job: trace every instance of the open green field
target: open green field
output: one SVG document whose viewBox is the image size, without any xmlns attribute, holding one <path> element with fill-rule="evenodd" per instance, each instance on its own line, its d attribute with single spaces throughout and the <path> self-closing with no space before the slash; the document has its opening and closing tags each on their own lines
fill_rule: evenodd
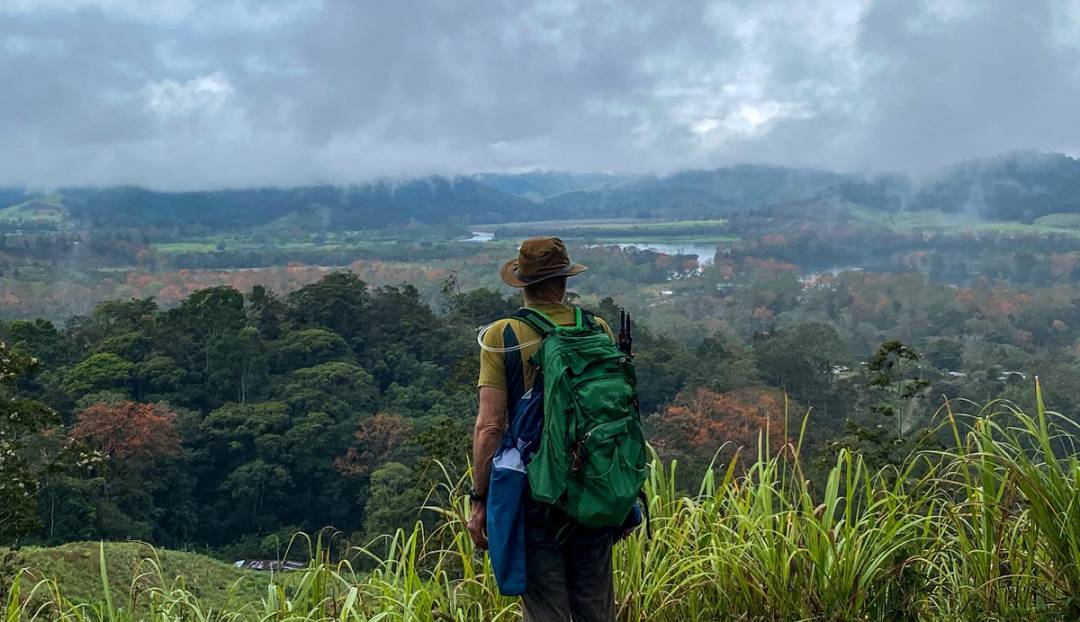
<svg viewBox="0 0 1080 622">
<path fill-rule="evenodd" d="M 67 218 L 67 210 L 57 198 L 35 199 L 0 209 L 0 222 L 40 223 L 59 224 Z"/>
<path fill-rule="evenodd" d="M 724 219 L 698 220 L 673 220 L 620 219 L 596 220 L 585 219 L 581 220 L 558 220 L 476 225 L 472 230 L 494 232 L 497 241 L 513 241 L 526 236 L 548 234 L 557 235 L 569 240 L 598 245 L 644 245 L 648 244 L 667 245 L 707 245 L 736 243 L 740 240 L 739 236 L 731 234 Z"/>
<path fill-rule="evenodd" d="M 1035 220 L 1035 225 L 1045 227 L 1049 227 L 1057 229 L 1080 229 L 1080 214 L 1072 213 L 1058 213 L 1056 214 L 1050 214 L 1039 218 Z"/>
<path fill-rule="evenodd" d="M 160 243 L 154 245 L 155 249 L 166 254 L 201 252 L 215 252 L 217 249 L 217 244 L 210 242 L 185 241 L 181 242 Z"/>
<path fill-rule="evenodd" d="M 178 241 L 159 242 L 152 244 L 157 251 L 167 254 L 198 253 L 214 253 L 222 250 L 233 251 L 247 251 L 271 248 L 283 250 L 310 250 L 315 249 L 326 250 L 371 248 L 381 244 L 392 244 L 399 241 L 394 239 L 379 240 L 363 238 L 358 234 L 354 237 L 339 236 L 311 237 L 305 238 L 295 237 L 267 238 L 259 236 L 208 236 L 204 238 L 195 238 Z"/>
<path fill-rule="evenodd" d="M 1072 214 L 1055 214 L 1040 218 L 1032 224 L 1026 224 L 1016 221 L 988 221 L 965 215 L 941 212 L 936 210 L 924 210 L 907 212 L 889 213 L 858 207 L 850 210 L 854 215 L 863 220 L 876 223 L 898 232 L 909 231 L 935 231 L 943 233 L 959 233 L 980 231 L 1036 235 L 1057 234 L 1080 236 L 1080 215 Z"/>
<path fill-rule="evenodd" d="M 723 219 L 662 221 L 658 220 L 628 218 L 630 219 L 593 219 L 530 221 L 473 225 L 472 229 L 480 231 L 496 231 L 508 229 L 565 230 L 596 228 L 662 232 L 690 227 L 698 227 L 702 228 L 724 226 L 727 221 Z"/>
<path fill-rule="evenodd" d="M 337 243 L 319 243 L 311 241 L 259 242 L 248 240 L 226 242 L 220 250 L 217 243 L 208 241 L 190 241 L 155 244 L 155 248 L 160 252 L 168 254 L 193 253 L 212 253 L 221 250 L 256 250 L 271 247 L 283 250 L 298 250 L 313 249 L 334 250 L 342 248 L 364 248 L 372 245 L 368 243 L 343 244 Z"/>
<path fill-rule="evenodd" d="M 708 244 L 737 242 L 739 237 L 726 232 L 724 219 L 707 220 L 663 221 L 632 219 L 610 220 L 561 220 L 473 225 L 469 230 L 495 233 L 496 238 L 486 243 L 495 248 L 515 246 L 519 238 L 539 234 L 552 234 L 593 244 Z M 270 249 L 288 250 L 375 250 L 405 243 L 477 244 L 454 232 L 449 234 L 429 232 L 420 235 L 410 231 L 381 230 L 332 233 L 321 236 L 308 235 L 296 236 L 255 234 L 249 235 L 217 235 L 154 243 L 154 249 L 165 254 L 212 253 L 222 251 L 250 251 Z"/>
</svg>

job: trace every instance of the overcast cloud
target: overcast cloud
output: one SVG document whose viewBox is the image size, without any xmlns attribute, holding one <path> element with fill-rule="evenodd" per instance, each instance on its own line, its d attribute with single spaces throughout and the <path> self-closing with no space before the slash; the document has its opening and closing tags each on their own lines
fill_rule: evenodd
<svg viewBox="0 0 1080 622">
<path fill-rule="evenodd" d="M 599 171 L 657 172 L 749 162 L 822 167 L 844 170 L 923 170 L 946 163 L 1020 148 L 1080 153 L 1080 0 L 798 0 L 778 1 L 418 0 L 0 0 L 0 185 L 130 184 L 183 188 L 360 181 L 374 177 L 538 168 Z"/>
</svg>

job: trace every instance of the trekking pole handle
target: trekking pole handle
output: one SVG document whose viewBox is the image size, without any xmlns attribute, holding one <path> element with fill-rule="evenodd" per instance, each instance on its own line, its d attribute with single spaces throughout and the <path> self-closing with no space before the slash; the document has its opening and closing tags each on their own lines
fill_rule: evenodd
<svg viewBox="0 0 1080 622">
<path fill-rule="evenodd" d="M 632 356 L 632 331 L 630 313 L 620 308 L 620 329 L 618 335 L 618 346 L 621 351 L 629 356 Z"/>
</svg>

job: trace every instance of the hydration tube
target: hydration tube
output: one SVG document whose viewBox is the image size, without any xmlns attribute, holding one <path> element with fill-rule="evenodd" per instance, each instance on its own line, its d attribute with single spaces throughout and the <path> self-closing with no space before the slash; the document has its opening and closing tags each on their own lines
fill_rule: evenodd
<svg viewBox="0 0 1080 622">
<path fill-rule="evenodd" d="M 535 339 L 509 348 L 501 348 L 490 346 L 484 343 L 483 339 L 488 330 L 496 323 L 492 323 L 482 327 L 478 330 L 477 342 L 481 349 L 485 351 L 499 353 L 506 353 L 515 352 L 534 345 L 541 343 L 542 338 Z"/>
</svg>

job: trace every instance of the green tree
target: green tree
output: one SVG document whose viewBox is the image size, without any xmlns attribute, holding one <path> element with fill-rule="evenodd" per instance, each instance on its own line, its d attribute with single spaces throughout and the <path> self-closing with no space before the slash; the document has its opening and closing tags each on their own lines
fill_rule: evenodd
<svg viewBox="0 0 1080 622">
<path fill-rule="evenodd" d="M 98 304 L 88 316 L 75 317 L 67 322 L 66 336 L 71 348 L 77 351 L 91 350 L 94 345 L 110 337 L 127 333 L 151 333 L 156 329 L 158 310 L 156 303 L 151 298 L 140 299 L 104 301 Z"/>
<path fill-rule="evenodd" d="M 318 328 L 309 328 L 288 332 L 276 345 L 274 353 L 274 369 L 279 372 L 283 372 L 310 367 L 333 361 L 345 361 L 354 362 L 355 358 L 348 344 L 343 337 L 326 329 Z"/>
<path fill-rule="evenodd" d="M 499 292 L 491 289 L 481 288 L 465 292 L 461 292 L 451 285 L 444 289 L 444 294 L 447 298 L 451 319 L 469 326 L 479 326 L 487 324 L 497 319 L 511 315 L 516 312 L 520 301 L 504 296 Z"/>
<path fill-rule="evenodd" d="M 725 392 L 760 384 L 760 375 L 752 351 L 729 336 L 718 333 L 705 339 L 696 349 L 694 353 L 698 363 L 691 369 L 688 385 L 706 387 L 714 391 Z"/>
<path fill-rule="evenodd" d="M 938 338 L 930 341 L 925 348 L 926 358 L 938 368 L 946 370 L 956 370 L 963 366 L 963 345 L 958 341 L 950 339 Z"/>
<path fill-rule="evenodd" d="M 52 322 L 41 318 L 30 320 L 15 320 L 7 324 L 0 332 L 10 344 L 12 350 L 27 353 L 33 353 L 45 367 L 62 365 L 66 362 L 68 348 L 63 335 Z"/>
<path fill-rule="evenodd" d="M 63 382 L 64 390 L 72 397 L 78 397 L 93 392 L 114 390 L 127 391 L 133 367 L 132 363 L 113 353 L 106 352 L 92 355 L 76 365 L 66 375 Z"/>
<path fill-rule="evenodd" d="M 779 330 L 769 335 L 759 337 L 753 345 L 758 367 L 769 384 L 783 388 L 799 401 L 808 406 L 825 409 L 837 368 L 844 367 L 850 361 L 846 346 L 832 327 L 823 323 L 809 323 Z"/>
<path fill-rule="evenodd" d="M 353 363 L 336 361 L 294 371 L 288 377 L 280 392 L 281 398 L 289 403 L 295 414 L 316 411 L 329 413 L 337 421 L 354 421 L 359 414 L 375 412 L 378 404 L 378 392 L 371 374 Z"/>
<path fill-rule="evenodd" d="M 260 334 L 264 339 L 273 340 L 278 338 L 286 324 L 288 310 L 284 302 L 273 292 L 261 285 L 255 285 L 247 296 L 248 319 L 249 323 L 257 328 Z"/>
<path fill-rule="evenodd" d="M 45 451 L 44 432 L 56 429 L 60 422 L 58 415 L 44 404 L 24 397 L 15 388 L 20 377 L 31 372 L 38 364 L 36 360 L 28 356 L 11 351 L 4 342 L 0 342 L 0 544 L 17 543 L 20 538 L 35 531 L 39 526 L 38 511 L 38 496 L 41 480 L 45 472 L 54 466 L 56 458 Z"/>
<path fill-rule="evenodd" d="M 110 336 L 97 343 L 94 348 L 95 352 L 102 353 L 113 353 L 129 361 L 139 361 L 148 356 L 155 345 L 151 336 L 140 331 L 131 331 Z"/>
<path fill-rule="evenodd" d="M 449 366 L 455 359 L 448 328 L 421 299 L 418 290 L 410 284 L 402 287 L 380 287 L 371 298 L 368 314 L 368 331 L 362 359 L 381 389 L 386 389 L 391 383 L 410 384 L 423 375 L 442 376 L 444 368 Z"/>
<path fill-rule="evenodd" d="M 201 406 L 208 410 L 230 399 L 235 399 L 238 392 L 238 374 L 235 368 L 239 336 L 246 323 L 243 295 L 233 287 L 221 286 L 199 290 L 192 294 L 177 307 L 168 311 L 163 322 L 163 333 L 159 342 L 162 353 L 173 358 L 186 368 L 197 373 L 203 388 L 200 397 Z"/>
<path fill-rule="evenodd" d="M 201 489 L 199 513 L 204 517 L 200 532 L 208 542 L 223 543 L 244 533 L 250 533 L 257 518 L 259 527 L 268 529 L 280 524 L 280 513 L 287 510 L 288 488 L 267 480 L 274 473 L 288 473 L 287 465 L 292 451 L 284 436 L 291 427 L 288 405 L 277 402 L 263 402 L 255 404 L 226 404 L 207 415 L 198 426 L 198 436 L 194 439 L 193 470 Z M 276 503 L 266 505 L 268 498 Z"/>
<path fill-rule="evenodd" d="M 930 383 L 922 377 L 918 362 L 921 358 L 917 352 L 899 341 L 891 340 L 882 343 L 867 366 L 870 374 L 868 386 L 883 389 L 887 397 L 871 407 L 873 411 L 894 421 L 897 439 L 903 438 L 905 431 L 904 414 L 913 405 L 913 401 L 929 387 Z"/>
<path fill-rule="evenodd" d="M 1017 282 L 1024 283 L 1028 282 L 1031 278 L 1032 273 L 1039 264 L 1039 259 L 1031 252 L 1024 249 L 1013 254 L 1012 262 L 1013 264 L 1013 277 Z"/>
<path fill-rule="evenodd" d="M 371 482 L 367 499 L 364 508 L 364 529 L 369 538 L 394 532 L 397 528 L 404 528 L 415 522 L 420 516 L 420 510 L 424 504 L 425 492 L 417 488 L 415 474 L 410 468 L 398 462 L 390 462 L 385 464 L 371 475 Z"/>
<path fill-rule="evenodd" d="M 167 398 L 172 396 L 184 385 L 189 373 L 172 358 L 162 355 L 155 355 L 142 362 L 135 364 L 132 368 L 132 377 L 135 383 L 135 397 L 140 400 L 157 401 L 163 401 Z M 181 398 L 181 402 L 189 401 Z"/>
<path fill-rule="evenodd" d="M 315 283 L 305 286 L 289 295 L 287 301 L 289 317 L 301 328 L 323 327 L 344 337 L 356 352 L 364 351 L 369 297 L 366 283 L 350 272 L 337 272 L 325 276 Z M 384 326 L 377 329 L 384 330 Z"/>
<path fill-rule="evenodd" d="M 207 350 L 210 357 L 215 363 L 210 369 L 207 384 L 211 391 L 223 401 L 230 400 L 240 403 L 245 403 L 253 397 L 265 392 L 266 385 L 265 381 L 269 372 L 269 359 L 266 349 L 257 329 L 252 326 L 244 326 L 233 333 L 227 333 L 219 336 L 210 343 Z"/>
<path fill-rule="evenodd" d="M 97 305 L 91 313 L 90 317 L 94 325 L 101 331 L 102 337 L 137 331 L 144 331 L 153 325 L 158 311 L 157 303 L 151 298 L 138 299 L 105 301 Z"/>
<path fill-rule="evenodd" d="M 287 469 L 283 465 L 267 463 L 260 458 L 240 466 L 229 474 L 222 483 L 221 490 L 229 495 L 230 499 L 239 505 L 234 514 L 252 526 L 264 529 L 272 529 L 278 525 L 277 512 L 266 512 L 267 509 L 287 503 L 293 481 Z"/>
</svg>

